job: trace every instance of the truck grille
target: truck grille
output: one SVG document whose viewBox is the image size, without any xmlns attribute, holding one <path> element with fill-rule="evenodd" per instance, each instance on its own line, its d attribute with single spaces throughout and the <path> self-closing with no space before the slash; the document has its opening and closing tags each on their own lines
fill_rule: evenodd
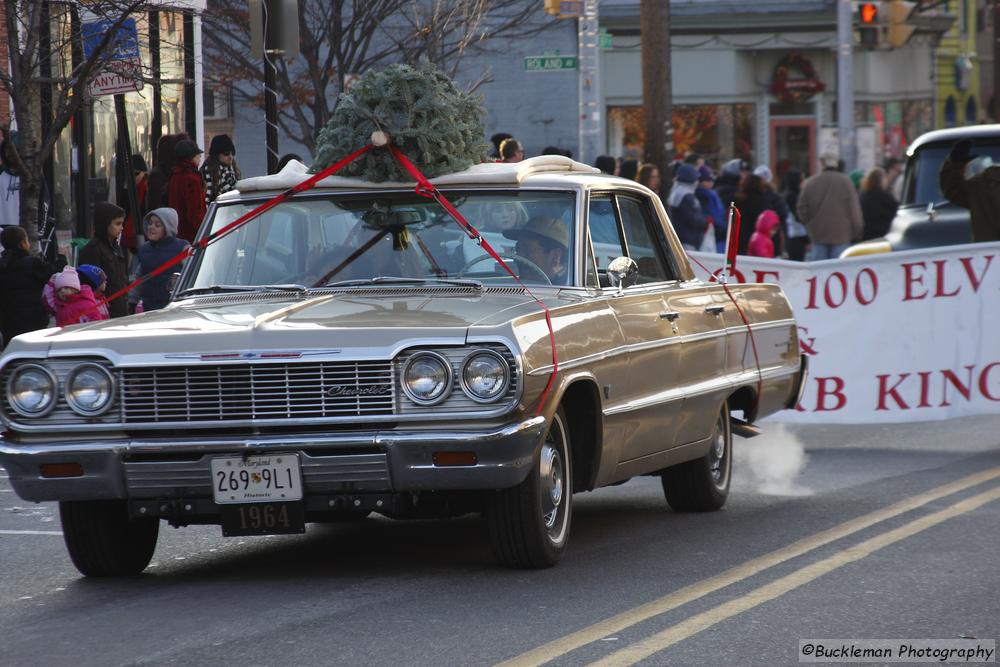
<svg viewBox="0 0 1000 667">
<path fill-rule="evenodd" d="M 121 402 L 124 423 L 175 423 L 213 421 L 241 421 L 259 419 L 321 418 L 387 415 L 393 415 L 395 400 L 395 386 L 391 361 L 333 362 L 311 364 L 261 364 L 215 365 L 192 367 L 129 368 L 122 371 Z"/>
</svg>

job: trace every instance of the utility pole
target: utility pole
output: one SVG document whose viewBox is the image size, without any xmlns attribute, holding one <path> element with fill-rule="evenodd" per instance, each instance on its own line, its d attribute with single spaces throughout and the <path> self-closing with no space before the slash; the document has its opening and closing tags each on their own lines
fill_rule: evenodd
<svg viewBox="0 0 1000 667">
<path fill-rule="evenodd" d="M 603 121 L 602 117 L 599 81 L 600 69 L 598 0 L 585 0 L 583 12 L 578 21 L 579 93 L 579 146 L 577 159 L 587 164 L 593 164 L 596 157 L 604 152 L 601 141 Z"/>
<path fill-rule="evenodd" d="M 668 0 L 641 0 L 640 9 L 643 100 L 645 123 L 644 161 L 654 164 L 660 171 L 663 189 L 669 188 L 671 180 L 670 165 L 674 153 L 672 119 L 672 89 L 670 39 L 670 9 Z"/>
<path fill-rule="evenodd" d="M 849 172 L 856 167 L 856 153 L 854 115 L 853 50 L 852 0 L 837 0 L 837 110 L 839 155 L 845 166 L 845 171 Z"/>
</svg>

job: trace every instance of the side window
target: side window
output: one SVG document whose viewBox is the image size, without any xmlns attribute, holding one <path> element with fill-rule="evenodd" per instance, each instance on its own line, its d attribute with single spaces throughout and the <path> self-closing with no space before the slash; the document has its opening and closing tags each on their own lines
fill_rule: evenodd
<svg viewBox="0 0 1000 667">
<path fill-rule="evenodd" d="M 610 195 L 596 195 L 591 198 L 588 216 L 588 224 L 599 276 L 604 276 L 608 266 L 613 259 L 626 254 L 620 234 L 613 201 Z M 602 285 L 606 283 L 602 279 Z"/>
<path fill-rule="evenodd" d="M 639 270 L 638 284 L 661 282 L 674 279 L 673 272 L 667 262 L 665 249 L 661 245 L 660 235 L 656 233 L 648 208 L 641 201 L 620 195 L 617 199 L 630 258 L 637 262 Z"/>
</svg>

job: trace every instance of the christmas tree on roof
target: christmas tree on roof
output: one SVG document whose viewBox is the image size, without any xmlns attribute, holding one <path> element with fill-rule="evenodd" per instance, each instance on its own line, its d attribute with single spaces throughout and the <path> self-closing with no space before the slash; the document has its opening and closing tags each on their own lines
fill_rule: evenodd
<svg viewBox="0 0 1000 667">
<path fill-rule="evenodd" d="M 460 91 L 452 80 L 426 60 L 415 67 L 404 64 L 396 64 L 364 74 L 349 91 L 341 94 L 336 110 L 318 137 L 313 173 L 317 172 L 370 143 L 373 132 L 383 132 L 429 178 L 461 171 L 486 160 L 488 145 L 484 142 L 483 107 L 479 98 Z M 388 150 L 372 150 L 344 168 L 339 175 L 377 182 L 411 180 Z"/>
</svg>

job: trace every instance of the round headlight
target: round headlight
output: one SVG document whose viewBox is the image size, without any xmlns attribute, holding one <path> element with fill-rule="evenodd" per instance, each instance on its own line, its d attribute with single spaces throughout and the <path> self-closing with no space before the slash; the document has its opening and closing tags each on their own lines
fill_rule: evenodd
<svg viewBox="0 0 1000 667">
<path fill-rule="evenodd" d="M 410 400 L 421 405 L 432 405 L 441 401 L 448 395 L 452 385 L 452 370 L 450 364 L 440 355 L 430 352 L 421 352 L 413 355 L 405 363 L 402 374 L 402 386 L 404 392 Z"/>
<path fill-rule="evenodd" d="M 26 417 L 41 417 L 48 413 L 55 406 L 57 394 L 57 381 L 51 371 L 43 366 L 35 364 L 26 364 L 14 370 L 8 382 L 7 391 L 11 407 L 19 414 Z"/>
<path fill-rule="evenodd" d="M 480 402 L 492 402 L 503 396 L 507 389 L 510 381 L 510 370 L 507 361 L 500 355 L 492 351 L 480 351 L 472 354 L 464 361 L 462 376 L 462 386 L 467 395 L 475 401 Z"/>
<path fill-rule="evenodd" d="M 66 382 L 66 401 L 75 412 L 84 416 L 96 416 L 106 411 L 111 404 L 114 392 L 114 381 L 108 370 L 102 366 L 95 364 L 82 364 L 74 369 L 69 375 Z"/>
</svg>

